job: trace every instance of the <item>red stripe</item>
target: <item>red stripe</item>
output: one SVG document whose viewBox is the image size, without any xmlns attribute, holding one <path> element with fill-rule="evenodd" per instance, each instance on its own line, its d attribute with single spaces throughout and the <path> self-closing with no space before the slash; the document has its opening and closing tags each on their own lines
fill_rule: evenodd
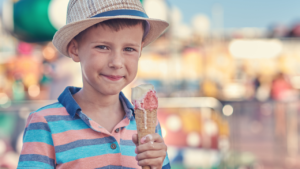
<svg viewBox="0 0 300 169">
<path fill-rule="evenodd" d="M 55 159 L 55 154 L 54 147 L 48 144 L 40 142 L 27 142 L 23 144 L 23 148 L 22 149 L 21 154 L 37 154 L 47 156 L 50 158 Z"/>
<path fill-rule="evenodd" d="M 42 110 L 38 112 L 33 113 L 29 116 L 27 120 L 26 127 L 28 127 L 29 123 L 31 123 L 42 122 L 47 123 L 47 122 L 44 117 L 44 116 L 53 115 L 69 115 L 69 114 L 64 107 L 60 107 L 62 108 L 51 108 Z"/>
<path fill-rule="evenodd" d="M 124 167 L 135 168 L 141 169 L 141 165 L 140 167 L 137 163 L 137 159 L 136 161 L 135 157 L 129 156 L 122 156 L 122 164 Z"/>
<path fill-rule="evenodd" d="M 76 130 L 70 130 L 62 133 L 52 134 L 52 137 L 54 141 L 54 145 L 57 146 L 62 145 L 73 142 L 78 140 L 87 139 L 96 139 L 105 137 L 105 135 L 101 133 L 99 133 L 89 128 L 88 129 Z"/>
<path fill-rule="evenodd" d="M 66 169 L 64 168 L 71 169 L 77 169 L 94 168 L 98 168 L 106 166 L 111 165 L 121 166 L 121 155 L 120 153 L 118 154 L 109 154 L 98 156 L 84 158 L 73 161 L 66 163 L 58 165 L 57 166 L 56 168 L 59 169 Z"/>
</svg>

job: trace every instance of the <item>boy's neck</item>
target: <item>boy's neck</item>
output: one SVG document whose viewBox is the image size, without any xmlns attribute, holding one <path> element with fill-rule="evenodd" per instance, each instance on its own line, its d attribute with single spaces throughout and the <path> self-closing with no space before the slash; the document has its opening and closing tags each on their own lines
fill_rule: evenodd
<svg viewBox="0 0 300 169">
<path fill-rule="evenodd" d="M 119 94 L 113 95 L 104 95 L 98 92 L 95 92 L 93 89 L 92 91 L 87 88 L 85 88 L 83 87 L 80 91 L 73 95 L 74 98 L 79 105 L 82 109 L 83 111 L 85 110 L 89 112 L 91 112 L 92 109 L 94 111 L 92 112 L 97 112 L 101 114 L 106 114 L 108 115 L 114 112 L 118 113 L 120 110 L 120 109 L 122 106 L 119 100 Z"/>
</svg>

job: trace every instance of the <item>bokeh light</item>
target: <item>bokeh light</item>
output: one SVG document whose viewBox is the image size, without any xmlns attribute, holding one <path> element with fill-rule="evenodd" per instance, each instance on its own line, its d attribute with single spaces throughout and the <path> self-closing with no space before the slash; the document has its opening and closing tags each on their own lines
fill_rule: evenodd
<svg viewBox="0 0 300 169">
<path fill-rule="evenodd" d="M 28 90 L 28 94 L 32 97 L 37 97 L 40 93 L 40 87 L 37 85 L 32 85 L 30 86 L 29 86 Z"/>
<path fill-rule="evenodd" d="M 200 145 L 201 141 L 201 139 L 199 133 L 193 132 L 191 133 L 189 133 L 187 137 L 187 145 L 192 147 L 196 147 Z"/>
<path fill-rule="evenodd" d="M 182 125 L 181 119 L 177 116 L 175 115 L 171 115 L 173 116 L 169 116 L 166 122 L 166 124 L 169 130 L 175 132 L 179 131 L 181 129 Z"/>
<path fill-rule="evenodd" d="M 233 114 L 233 110 L 234 111 L 232 106 L 230 105 L 226 105 L 222 108 L 224 109 L 222 110 L 224 115 L 227 116 L 231 116 Z"/>
</svg>

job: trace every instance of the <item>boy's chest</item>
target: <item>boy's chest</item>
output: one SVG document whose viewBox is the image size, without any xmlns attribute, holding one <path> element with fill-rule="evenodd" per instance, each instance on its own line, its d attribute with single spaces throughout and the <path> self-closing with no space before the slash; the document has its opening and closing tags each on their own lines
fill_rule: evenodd
<svg viewBox="0 0 300 169">
<path fill-rule="evenodd" d="M 114 130 L 115 132 L 117 128 L 116 128 L 117 126 L 122 120 L 124 116 L 108 117 L 103 117 L 99 116 L 89 115 L 89 116 L 93 122 L 94 121 L 97 124 L 105 129 L 110 133 L 113 133 Z"/>
<path fill-rule="evenodd" d="M 98 124 L 93 120 L 89 120 L 91 126 L 87 125 L 82 119 L 76 119 L 77 123 L 71 121 L 67 121 L 64 123 L 49 124 L 50 129 L 52 132 L 53 141 L 55 149 L 55 153 L 56 161 L 58 165 L 57 168 L 64 168 L 68 166 L 67 168 L 84 168 L 82 165 L 89 163 L 96 168 L 100 168 L 106 166 L 124 166 L 132 168 L 139 168 L 136 164 L 135 155 L 135 146 L 131 139 L 133 134 L 137 134 L 135 121 L 131 121 L 127 126 L 121 127 L 114 131 L 108 134 L 104 133 L 104 129 L 94 124 Z M 132 161 L 129 164 L 128 161 Z"/>
</svg>

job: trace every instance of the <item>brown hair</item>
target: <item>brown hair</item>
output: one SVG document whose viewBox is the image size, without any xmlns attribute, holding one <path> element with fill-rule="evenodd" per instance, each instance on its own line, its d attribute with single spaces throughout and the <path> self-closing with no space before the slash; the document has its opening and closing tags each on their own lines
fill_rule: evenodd
<svg viewBox="0 0 300 169">
<path fill-rule="evenodd" d="M 79 33 L 74 39 L 78 41 L 80 41 L 82 37 L 89 28 L 94 27 L 102 26 L 106 26 L 115 31 L 119 31 L 119 30 L 127 27 L 131 27 L 135 26 L 139 24 L 142 24 L 142 27 L 144 31 L 146 30 L 147 26 L 147 21 L 134 19 L 110 19 L 96 24 Z"/>
</svg>

